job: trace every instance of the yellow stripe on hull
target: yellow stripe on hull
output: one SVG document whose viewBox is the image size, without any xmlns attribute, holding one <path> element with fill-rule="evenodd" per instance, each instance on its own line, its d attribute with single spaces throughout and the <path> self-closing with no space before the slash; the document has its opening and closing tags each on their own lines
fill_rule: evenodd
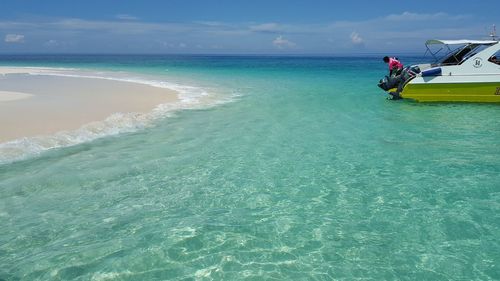
<svg viewBox="0 0 500 281">
<path fill-rule="evenodd" d="M 500 82 L 491 82 L 487 83 L 416 83 L 414 84 L 410 83 L 405 86 L 401 94 L 403 98 L 413 99 L 420 102 L 496 102 L 500 103 Z"/>
</svg>

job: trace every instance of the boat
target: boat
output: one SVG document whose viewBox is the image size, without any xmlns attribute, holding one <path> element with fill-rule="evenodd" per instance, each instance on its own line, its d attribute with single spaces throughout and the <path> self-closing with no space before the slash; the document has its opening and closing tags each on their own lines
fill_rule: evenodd
<svg viewBox="0 0 500 281">
<path fill-rule="evenodd" d="M 430 40 L 426 42 L 427 51 L 434 58 L 434 62 L 425 64 L 413 65 L 402 70 L 399 75 L 389 77 L 387 76 L 379 82 L 379 87 L 383 89 L 395 99 L 410 99 L 420 102 L 500 102 L 500 42 L 494 38 L 491 40 Z M 445 54 L 440 56 L 441 51 Z"/>
</svg>

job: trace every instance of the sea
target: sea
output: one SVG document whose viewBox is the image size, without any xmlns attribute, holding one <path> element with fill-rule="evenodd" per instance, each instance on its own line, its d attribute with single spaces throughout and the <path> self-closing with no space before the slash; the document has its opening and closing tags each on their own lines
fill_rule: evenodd
<svg viewBox="0 0 500 281">
<path fill-rule="evenodd" d="M 419 103 L 408 100 L 391 100 L 376 84 L 388 71 L 380 56 L 367 55 L 350 57 L 177 55 L 1 55 L 0 66 L 49 67 L 56 74 L 137 82 L 177 90 L 181 96 L 178 103 L 159 106 L 150 113 L 141 115 L 115 114 L 97 124 L 49 136 L 26 138 L 0 144 L 0 280 L 500 280 L 500 106 L 495 104 L 449 103 Z M 400 56 L 405 65 L 417 63 L 421 57 Z"/>
</svg>

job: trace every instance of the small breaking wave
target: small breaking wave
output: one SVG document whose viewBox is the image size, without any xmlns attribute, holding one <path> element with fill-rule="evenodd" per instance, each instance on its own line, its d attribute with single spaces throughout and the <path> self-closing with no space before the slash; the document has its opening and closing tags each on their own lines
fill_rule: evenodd
<svg viewBox="0 0 500 281">
<path fill-rule="evenodd" d="M 233 101 L 238 95 L 234 94 L 228 95 L 219 93 L 215 90 L 209 90 L 201 87 L 178 84 L 147 77 L 141 77 L 134 74 L 121 72 L 96 72 L 65 68 L 31 68 L 25 72 L 31 75 L 47 75 L 68 77 L 102 79 L 143 84 L 173 90 L 179 95 L 177 101 L 157 105 L 152 111 L 145 113 L 132 112 L 128 113 L 114 113 L 104 120 L 88 123 L 75 130 L 61 131 L 51 135 L 21 138 L 6 142 L 0 144 L 0 165 L 6 164 L 36 156 L 48 150 L 58 148 L 67 147 L 95 140 L 104 137 L 134 132 L 153 126 L 156 120 L 172 116 L 176 111 L 185 110 L 205 109 Z"/>
</svg>

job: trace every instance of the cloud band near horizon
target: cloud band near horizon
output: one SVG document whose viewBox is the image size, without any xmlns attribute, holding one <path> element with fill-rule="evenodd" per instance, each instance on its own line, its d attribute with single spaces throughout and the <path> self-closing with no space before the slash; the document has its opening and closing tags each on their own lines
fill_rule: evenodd
<svg viewBox="0 0 500 281">
<path fill-rule="evenodd" d="M 441 12 L 430 14 L 422 14 L 405 12 L 400 14 L 393 14 L 361 21 L 339 21 L 319 23 L 237 22 L 207 22 L 203 21 L 183 22 L 148 22 L 129 14 L 119 14 L 107 20 L 90 20 L 74 18 L 45 19 L 10 21 L 0 21 L 0 34 L 3 32 L 5 40 L 0 46 L 0 52 L 65 52 L 168 53 L 329 53 L 364 52 L 404 52 L 421 50 L 424 41 L 431 38 L 467 38 L 478 39 L 482 36 L 486 36 L 487 23 L 481 23 L 475 17 L 468 15 L 451 15 Z M 464 21 L 470 21 L 466 28 L 457 26 L 458 21 L 463 25 Z"/>
</svg>

